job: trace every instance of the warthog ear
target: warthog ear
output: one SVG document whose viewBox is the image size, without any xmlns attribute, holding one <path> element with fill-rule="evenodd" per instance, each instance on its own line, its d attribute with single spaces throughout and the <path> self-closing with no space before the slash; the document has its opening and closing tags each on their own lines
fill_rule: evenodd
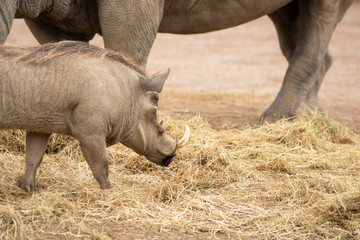
<svg viewBox="0 0 360 240">
<path fill-rule="evenodd" d="M 149 78 L 141 78 L 140 81 L 140 86 L 146 91 L 154 91 L 159 93 L 162 91 L 163 87 L 164 84 L 168 77 L 170 70 L 170 69 L 165 70 L 167 71 L 159 72 L 154 74 Z"/>
</svg>

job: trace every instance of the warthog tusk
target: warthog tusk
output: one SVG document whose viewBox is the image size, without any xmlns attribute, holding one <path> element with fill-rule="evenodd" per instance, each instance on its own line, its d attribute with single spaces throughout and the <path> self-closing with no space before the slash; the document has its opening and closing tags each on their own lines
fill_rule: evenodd
<svg viewBox="0 0 360 240">
<path fill-rule="evenodd" d="M 185 132 L 182 138 L 178 140 L 177 145 L 177 149 L 179 149 L 183 147 L 187 142 L 189 140 L 190 134 L 190 130 L 187 124 L 185 124 Z"/>
</svg>

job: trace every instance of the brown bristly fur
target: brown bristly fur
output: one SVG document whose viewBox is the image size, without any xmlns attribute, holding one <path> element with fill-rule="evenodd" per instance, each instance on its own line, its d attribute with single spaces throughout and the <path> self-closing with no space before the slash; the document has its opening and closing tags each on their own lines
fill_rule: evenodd
<svg viewBox="0 0 360 240">
<path fill-rule="evenodd" d="M 89 55 L 95 57 L 108 59 L 120 62 L 125 65 L 131 68 L 141 74 L 146 75 L 144 70 L 142 68 L 120 54 L 114 51 L 93 46 L 89 44 L 83 42 L 77 41 L 62 41 L 62 42 L 46 44 L 34 47 L 22 48 L 0 45 L 0 57 L 6 58 L 8 60 L 33 64 L 43 64 L 48 63 L 57 58 L 63 56 L 72 54 L 76 54 L 80 57 Z"/>
</svg>

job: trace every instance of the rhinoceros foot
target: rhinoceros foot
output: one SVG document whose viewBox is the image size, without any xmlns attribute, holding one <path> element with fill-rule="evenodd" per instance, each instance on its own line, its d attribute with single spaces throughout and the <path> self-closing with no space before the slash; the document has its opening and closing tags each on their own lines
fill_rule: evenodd
<svg viewBox="0 0 360 240">
<path fill-rule="evenodd" d="M 271 109 L 269 109 L 263 113 L 260 119 L 260 124 L 262 124 L 266 122 L 269 123 L 273 123 L 281 119 L 286 118 L 290 118 L 296 115 L 292 113 L 289 113 L 281 111 L 274 111 Z"/>
<path fill-rule="evenodd" d="M 301 103 L 299 107 L 294 109 L 288 108 L 279 108 L 272 106 L 269 107 L 262 115 L 260 119 L 260 124 L 262 124 L 266 122 L 271 123 L 273 123 L 281 119 L 290 119 L 294 117 L 299 115 L 305 111 L 310 109 L 315 110 L 317 110 L 322 112 L 324 111 L 322 107 L 318 102 L 317 100 L 311 99 L 315 101 L 307 101 L 309 100 L 308 98 L 306 102 Z"/>
</svg>

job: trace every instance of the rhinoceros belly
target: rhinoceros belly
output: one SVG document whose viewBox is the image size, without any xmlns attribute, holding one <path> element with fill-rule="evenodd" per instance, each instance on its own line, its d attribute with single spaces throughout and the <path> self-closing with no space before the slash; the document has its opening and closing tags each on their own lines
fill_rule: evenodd
<svg viewBox="0 0 360 240">
<path fill-rule="evenodd" d="M 186 0 L 182 1 L 168 0 L 165 3 L 163 18 L 159 28 L 159 32 L 186 34 L 191 34 L 208 32 L 228 28 L 242 24 L 271 13 L 291 2 L 293 0 Z"/>
</svg>

